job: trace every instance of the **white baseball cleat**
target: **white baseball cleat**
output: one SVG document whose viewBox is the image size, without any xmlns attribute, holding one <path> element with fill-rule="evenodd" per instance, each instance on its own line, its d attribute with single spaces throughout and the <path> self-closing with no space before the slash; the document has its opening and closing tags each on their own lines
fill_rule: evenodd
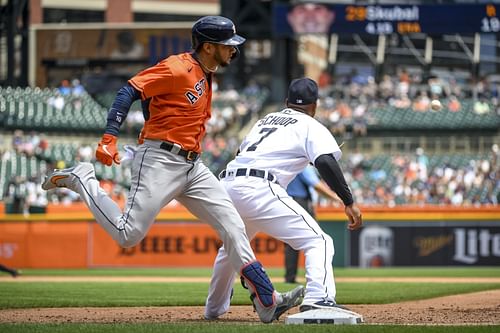
<svg viewBox="0 0 500 333">
<path fill-rule="evenodd" d="M 74 185 L 74 181 L 86 176 L 90 175 L 94 175 L 94 169 L 91 163 L 79 163 L 74 166 L 69 168 L 63 169 L 55 169 L 52 173 L 45 177 L 45 179 L 41 186 L 43 190 L 48 190 L 53 189 L 59 187 L 64 187 L 68 188 L 73 189 Z"/>
</svg>

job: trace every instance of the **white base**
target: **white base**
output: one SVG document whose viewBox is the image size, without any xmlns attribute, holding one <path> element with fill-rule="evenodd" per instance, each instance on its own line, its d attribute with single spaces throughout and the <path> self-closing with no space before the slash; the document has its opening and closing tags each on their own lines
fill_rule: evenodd
<svg viewBox="0 0 500 333">
<path fill-rule="evenodd" d="M 338 308 L 334 308 L 330 309 L 321 309 L 311 310 L 303 312 L 288 316 L 285 320 L 285 324 L 323 324 L 346 325 L 352 325 L 356 324 L 363 323 L 363 318 L 361 315 L 351 311 Z"/>
</svg>

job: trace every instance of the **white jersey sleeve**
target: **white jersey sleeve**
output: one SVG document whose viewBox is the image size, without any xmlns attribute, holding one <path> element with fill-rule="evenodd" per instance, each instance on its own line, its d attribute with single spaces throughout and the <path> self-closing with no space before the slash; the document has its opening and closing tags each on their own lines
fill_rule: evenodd
<svg viewBox="0 0 500 333">
<path fill-rule="evenodd" d="M 335 139 L 327 128 L 316 120 L 311 118 L 310 124 L 308 128 L 309 131 L 305 143 L 305 147 L 308 158 L 313 163 L 320 155 L 332 153 L 337 161 L 340 160 L 342 154 L 340 149 Z"/>
<path fill-rule="evenodd" d="M 338 161 L 341 156 L 341 152 L 336 141 L 328 129 L 316 120 L 308 115 L 292 109 L 285 109 L 280 112 L 270 113 L 256 123 L 242 141 L 239 154 L 228 164 L 227 169 L 252 168 L 266 170 L 276 176 L 280 184 L 286 188 L 289 182 L 309 164 L 314 162 L 319 155 L 332 153 Z"/>
</svg>

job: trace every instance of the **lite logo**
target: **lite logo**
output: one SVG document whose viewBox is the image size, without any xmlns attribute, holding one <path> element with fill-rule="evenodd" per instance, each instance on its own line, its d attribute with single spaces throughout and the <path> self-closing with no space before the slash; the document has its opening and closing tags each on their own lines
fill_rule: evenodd
<svg viewBox="0 0 500 333">
<path fill-rule="evenodd" d="M 491 256 L 500 257 L 500 234 L 491 234 L 489 230 L 485 229 L 478 230 L 476 229 L 468 229 L 460 228 L 454 229 L 455 243 L 455 252 L 453 260 L 467 264 L 473 264 L 477 262 L 480 257 L 489 257 Z"/>
</svg>

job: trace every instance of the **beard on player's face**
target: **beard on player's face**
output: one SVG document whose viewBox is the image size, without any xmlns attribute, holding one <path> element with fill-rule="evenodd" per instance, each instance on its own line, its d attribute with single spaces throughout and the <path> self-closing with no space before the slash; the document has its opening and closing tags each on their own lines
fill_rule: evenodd
<svg viewBox="0 0 500 333">
<path fill-rule="evenodd" d="M 224 49 L 224 53 L 229 53 L 225 56 L 223 56 L 219 47 L 217 47 L 215 52 L 214 54 L 214 58 L 217 63 L 222 67 L 225 67 L 229 65 L 230 64 L 232 55 L 235 52 L 232 52 L 230 53 L 225 50 Z"/>
</svg>

